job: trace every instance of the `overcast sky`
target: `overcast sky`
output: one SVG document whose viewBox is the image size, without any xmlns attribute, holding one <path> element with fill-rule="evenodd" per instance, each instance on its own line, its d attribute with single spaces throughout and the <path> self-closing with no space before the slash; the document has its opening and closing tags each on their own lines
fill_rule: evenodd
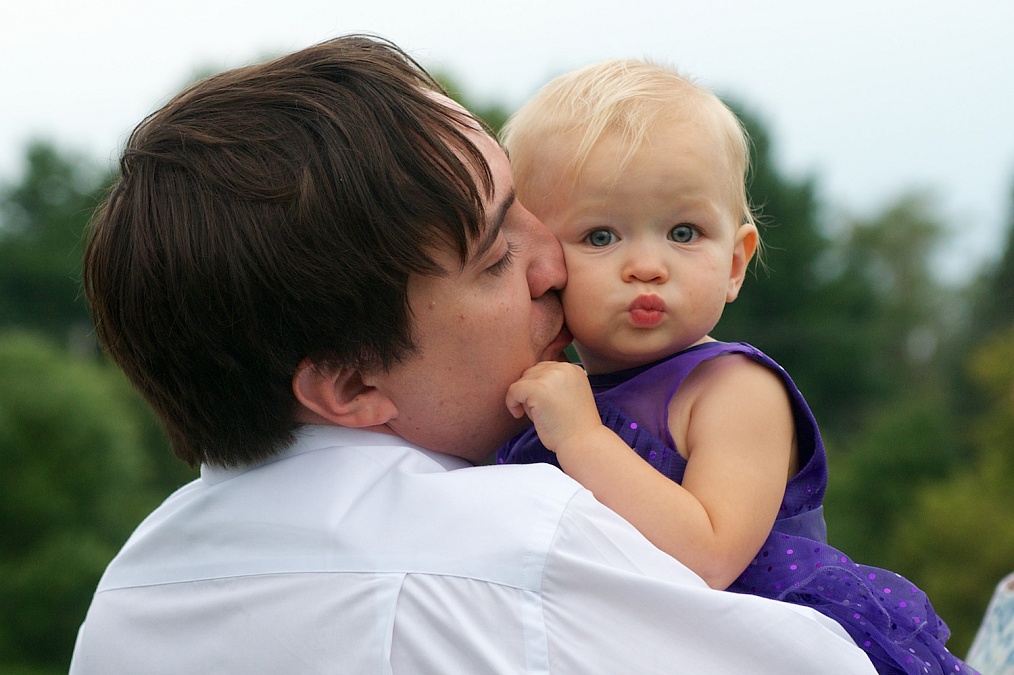
<svg viewBox="0 0 1014 675">
<path fill-rule="evenodd" d="M 611 57 L 649 57 L 673 64 L 759 115 L 772 135 L 778 164 L 793 176 L 814 175 L 826 204 L 861 215 L 871 215 L 908 189 L 929 189 L 937 195 L 941 215 L 954 227 L 951 264 L 956 275 L 997 254 L 1014 180 L 1014 0 L 851 0 L 847 3 L 816 0 L 623 0 L 485 2 L 469 0 L 0 0 L 0 180 L 8 182 L 20 176 L 24 146 L 30 138 L 42 138 L 103 161 L 112 160 L 135 124 L 198 72 L 240 65 L 348 32 L 371 32 L 393 40 L 431 69 L 450 73 L 474 99 L 516 106 L 550 77 L 565 70 Z"/>
</svg>

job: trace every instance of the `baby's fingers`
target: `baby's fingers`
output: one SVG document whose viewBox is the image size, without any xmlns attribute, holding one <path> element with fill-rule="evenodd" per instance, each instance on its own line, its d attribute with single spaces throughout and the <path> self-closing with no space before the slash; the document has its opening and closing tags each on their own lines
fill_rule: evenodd
<svg viewBox="0 0 1014 675">
<path fill-rule="evenodd" d="M 523 377 L 522 379 L 510 385 L 507 392 L 505 402 L 509 411 L 514 417 L 518 419 L 527 414 L 525 403 L 527 395 L 527 388 Z"/>
<path fill-rule="evenodd" d="M 561 384 L 560 367 L 574 368 L 573 364 L 565 364 L 557 362 L 540 362 L 528 368 L 522 375 L 520 379 L 511 385 L 508 389 L 505 401 L 508 409 L 515 418 L 531 413 L 532 408 L 538 400 L 545 401 Z"/>
</svg>

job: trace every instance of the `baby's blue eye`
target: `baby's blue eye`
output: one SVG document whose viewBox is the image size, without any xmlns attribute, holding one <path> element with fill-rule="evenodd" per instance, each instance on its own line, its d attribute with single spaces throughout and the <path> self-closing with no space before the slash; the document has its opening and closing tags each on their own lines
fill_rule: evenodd
<svg viewBox="0 0 1014 675">
<path fill-rule="evenodd" d="M 595 230 L 589 233 L 586 238 L 589 244 L 595 247 L 604 247 L 616 241 L 617 239 L 616 235 L 610 231 L 605 229 L 598 230 Z"/>
<path fill-rule="evenodd" d="M 672 228 L 669 233 L 669 239 L 678 243 L 687 243 L 693 240 L 696 233 L 693 226 L 686 224 L 681 224 Z"/>
</svg>

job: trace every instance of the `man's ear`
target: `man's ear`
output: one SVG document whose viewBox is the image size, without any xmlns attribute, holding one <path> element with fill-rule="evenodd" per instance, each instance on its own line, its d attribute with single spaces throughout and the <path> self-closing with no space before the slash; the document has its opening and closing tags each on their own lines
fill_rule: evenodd
<svg viewBox="0 0 1014 675">
<path fill-rule="evenodd" d="M 374 387 L 367 385 L 361 371 L 347 368 L 320 367 L 305 358 L 297 368 L 292 380 L 293 391 L 298 401 L 310 415 L 303 415 L 304 419 L 315 418 L 306 421 L 324 421 L 341 426 L 358 428 L 382 425 L 397 417 L 398 411 L 393 401 Z"/>
<path fill-rule="evenodd" d="M 755 254 L 759 241 L 759 236 L 756 226 L 751 223 L 744 223 L 737 229 L 726 302 L 732 302 L 737 298 L 750 262 Z"/>
</svg>

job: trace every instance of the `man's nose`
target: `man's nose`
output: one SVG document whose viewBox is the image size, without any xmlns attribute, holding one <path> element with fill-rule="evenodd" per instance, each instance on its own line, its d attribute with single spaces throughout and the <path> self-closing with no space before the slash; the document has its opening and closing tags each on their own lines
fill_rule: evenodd
<svg viewBox="0 0 1014 675">
<path fill-rule="evenodd" d="M 558 241 L 540 220 L 533 215 L 529 214 L 530 257 L 528 261 L 527 276 L 531 297 L 535 299 L 540 297 L 550 290 L 561 290 L 567 283 L 567 274 L 562 249 Z"/>
</svg>

